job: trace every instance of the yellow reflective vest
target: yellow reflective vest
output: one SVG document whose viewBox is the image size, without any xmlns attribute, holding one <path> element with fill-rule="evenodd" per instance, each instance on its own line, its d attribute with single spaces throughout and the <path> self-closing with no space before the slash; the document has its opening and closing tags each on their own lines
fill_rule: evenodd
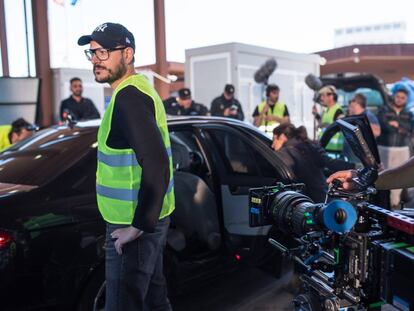
<svg viewBox="0 0 414 311">
<path fill-rule="evenodd" d="M 12 126 L 10 125 L 2 125 L 4 126 L 0 126 L 0 151 L 2 151 L 12 145 L 9 139 L 9 133 L 11 132 L 12 128 Z"/>
<path fill-rule="evenodd" d="M 342 134 L 343 133 L 336 133 L 330 140 L 328 144 L 325 148 L 326 150 L 331 151 L 336 151 L 334 152 L 342 151 L 344 142 L 344 138 Z M 342 108 L 339 104 L 335 104 L 335 105 L 329 108 L 323 113 L 321 122 L 323 123 L 321 124 L 327 125 L 331 124 L 335 121 L 334 117 L 337 111 Z M 322 128 L 319 134 L 319 138 L 321 138 L 326 128 Z"/>
<path fill-rule="evenodd" d="M 283 117 L 285 113 L 286 109 L 286 105 L 282 102 L 276 102 L 274 106 L 273 110 L 269 109 L 268 114 L 269 115 L 280 117 Z M 262 126 L 266 125 L 270 126 L 275 125 L 280 123 L 276 121 L 268 121 L 262 120 L 261 124 L 258 126 Z M 266 101 L 262 101 L 258 106 L 258 113 L 260 114 L 263 110 L 266 104 Z"/>
<path fill-rule="evenodd" d="M 142 168 L 138 163 L 136 155 L 132 149 L 115 149 L 108 146 L 107 141 L 111 128 L 112 115 L 114 110 L 115 99 L 119 91 L 128 86 L 134 86 L 140 91 L 152 98 L 154 105 L 156 122 L 162 137 L 169 158 L 170 174 L 170 180 L 167 192 L 165 196 L 159 218 L 161 219 L 171 214 L 175 207 L 174 193 L 173 170 L 171 147 L 164 106 L 159 96 L 150 84 L 145 76 L 139 74 L 130 76 L 121 82 L 114 91 L 98 132 L 98 156 L 97 179 L 96 185 L 98 206 L 101 214 L 107 222 L 115 224 L 131 224 L 137 207 L 137 200 L 141 182 Z"/>
</svg>

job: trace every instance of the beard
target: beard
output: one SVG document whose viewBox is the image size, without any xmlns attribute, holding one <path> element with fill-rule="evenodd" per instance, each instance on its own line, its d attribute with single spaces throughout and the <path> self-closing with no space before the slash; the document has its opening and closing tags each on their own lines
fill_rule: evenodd
<svg viewBox="0 0 414 311">
<path fill-rule="evenodd" d="M 94 65 L 93 70 L 93 71 L 95 75 L 95 81 L 99 83 L 107 83 L 111 84 L 116 81 L 123 77 L 126 74 L 127 70 L 127 66 L 126 66 L 123 58 L 121 58 L 121 60 L 118 66 L 113 69 L 110 69 L 106 67 L 99 65 Z M 95 73 L 95 69 L 99 69 L 107 71 L 107 73 L 105 76 L 102 72 L 99 76 Z"/>
</svg>

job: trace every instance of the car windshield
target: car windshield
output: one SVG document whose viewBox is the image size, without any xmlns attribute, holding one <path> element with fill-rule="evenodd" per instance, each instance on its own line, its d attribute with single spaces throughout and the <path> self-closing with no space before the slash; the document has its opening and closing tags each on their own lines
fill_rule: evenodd
<svg viewBox="0 0 414 311">
<path fill-rule="evenodd" d="M 63 128 L 51 128 L 40 131 L 28 139 L 20 142 L 7 149 L 0 154 L 0 182 L 5 183 L 19 184 L 39 186 L 47 182 L 52 180 L 69 167 L 75 163 L 88 152 L 96 149 L 96 129 L 82 129 L 62 127 Z"/>
</svg>

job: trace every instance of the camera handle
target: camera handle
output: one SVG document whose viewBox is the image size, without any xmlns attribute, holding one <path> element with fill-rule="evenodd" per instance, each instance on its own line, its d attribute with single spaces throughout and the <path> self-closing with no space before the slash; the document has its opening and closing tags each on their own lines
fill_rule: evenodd
<svg viewBox="0 0 414 311">
<path fill-rule="evenodd" d="M 332 266 L 335 264 L 335 258 L 330 254 L 324 251 L 318 251 L 317 253 L 310 256 L 304 261 L 294 253 L 299 250 L 304 251 L 299 248 L 289 249 L 275 240 L 269 237 L 269 243 L 277 249 L 282 252 L 283 255 L 299 264 L 302 267 L 310 274 L 313 274 L 315 270 L 320 269 L 323 265 L 323 267 Z M 328 262 L 321 264 L 315 264 L 316 261 L 322 258 Z"/>
</svg>

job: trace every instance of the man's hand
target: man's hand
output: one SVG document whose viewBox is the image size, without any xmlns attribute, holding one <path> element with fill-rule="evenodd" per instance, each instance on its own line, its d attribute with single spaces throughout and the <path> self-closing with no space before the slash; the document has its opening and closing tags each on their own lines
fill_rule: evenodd
<svg viewBox="0 0 414 311">
<path fill-rule="evenodd" d="M 122 253 L 122 249 L 123 245 L 136 239 L 140 237 L 143 233 L 144 232 L 132 226 L 131 226 L 123 228 L 117 229 L 111 233 L 111 235 L 112 239 L 116 239 L 115 243 L 115 247 L 118 254 L 121 255 Z"/>
<path fill-rule="evenodd" d="M 266 103 L 263 108 L 262 113 L 263 114 L 267 114 L 270 108 L 271 107 L 267 104 L 269 103 Z"/>
<path fill-rule="evenodd" d="M 333 174 L 327 179 L 327 183 L 330 184 L 332 183 L 334 179 L 335 179 L 339 180 L 342 184 L 343 189 L 350 190 L 354 189 L 355 187 L 355 183 L 351 180 L 356 176 L 357 172 L 354 170 L 349 170 L 345 171 L 339 171 Z"/>
<path fill-rule="evenodd" d="M 229 116 L 230 112 L 230 108 L 226 108 L 223 112 L 223 116 L 227 116 L 225 117 Z"/>
<path fill-rule="evenodd" d="M 389 121 L 389 123 L 388 124 L 393 127 L 396 128 L 400 127 L 399 126 L 399 123 L 396 121 Z"/>
</svg>

